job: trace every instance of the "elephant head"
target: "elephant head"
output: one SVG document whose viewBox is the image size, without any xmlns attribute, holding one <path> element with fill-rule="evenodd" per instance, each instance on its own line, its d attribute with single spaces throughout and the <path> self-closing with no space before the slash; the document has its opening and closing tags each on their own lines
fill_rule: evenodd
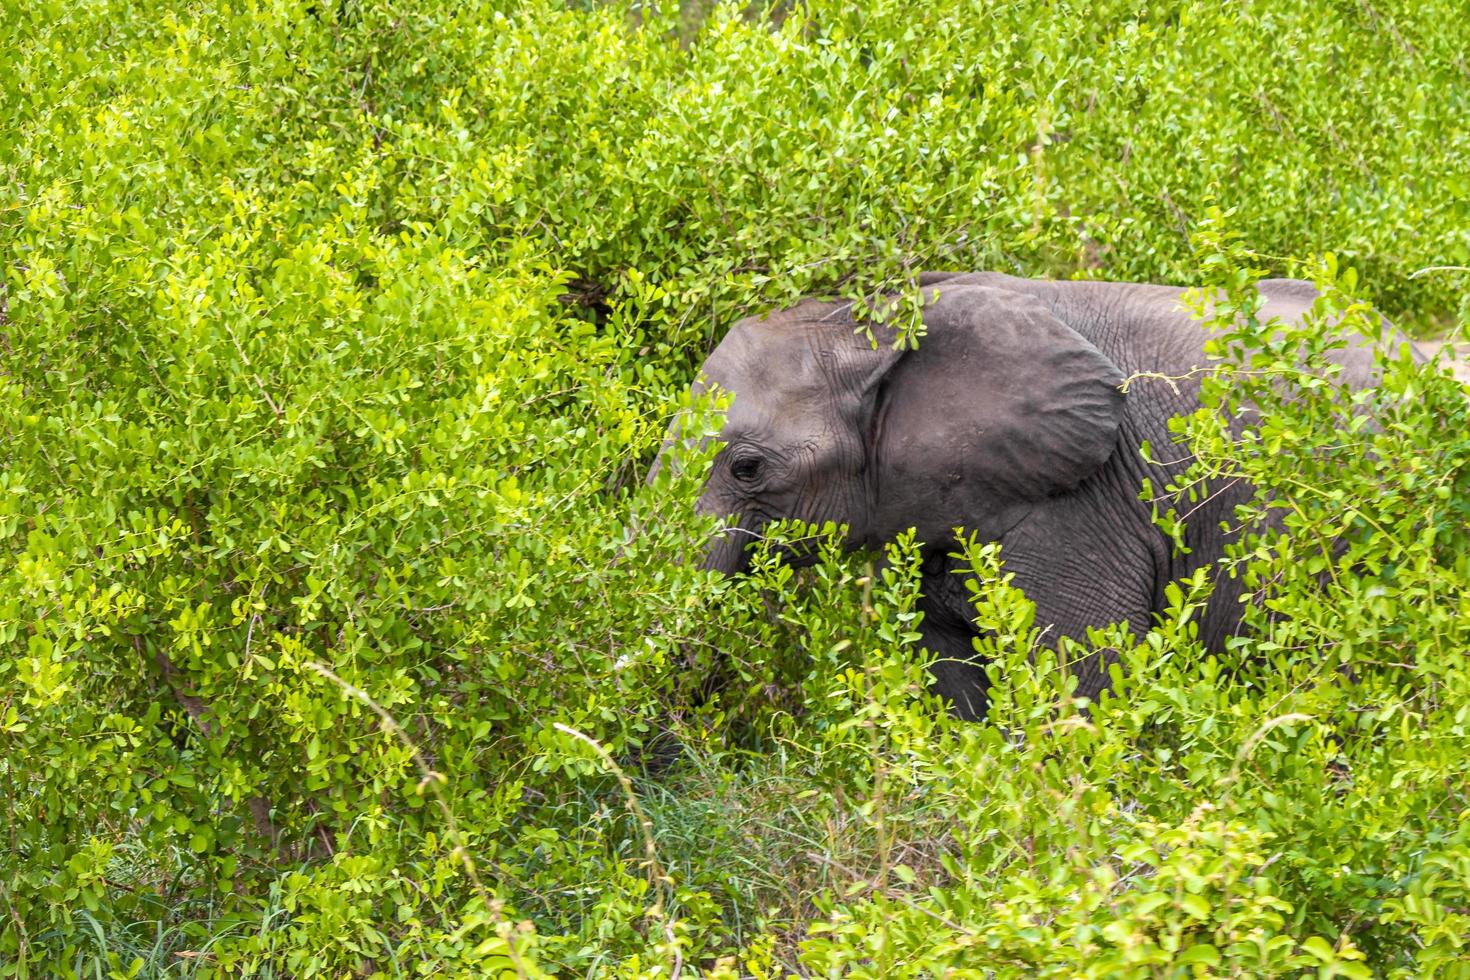
<svg viewBox="0 0 1470 980">
<path fill-rule="evenodd" d="M 725 527 L 705 556 L 705 566 L 730 574 L 745 568 L 749 546 L 774 519 L 847 524 L 851 546 L 875 547 L 912 525 L 927 545 L 948 545 L 957 526 L 994 539 L 1038 501 L 1070 489 L 1098 470 L 1115 450 L 1123 411 L 1122 370 L 1035 297 L 990 286 L 956 285 L 929 291 L 923 316 L 926 332 L 915 350 L 894 350 L 892 330 L 876 327 L 877 346 L 858 331 L 847 304 L 806 301 L 785 312 L 737 322 L 704 364 L 701 386 L 717 385 L 735 395 L 698 508 L 725 519 Z"/>
</svg>

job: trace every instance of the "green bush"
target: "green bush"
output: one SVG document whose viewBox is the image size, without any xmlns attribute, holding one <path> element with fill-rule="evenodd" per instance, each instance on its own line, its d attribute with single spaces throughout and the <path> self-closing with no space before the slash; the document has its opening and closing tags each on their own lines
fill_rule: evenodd
<svg viewBox="0 0 1470 980">
<path fill-rule="evenodd" d="M 1470 975 L 1470 669 L 1470 420 L 1460 385 L 1391 355 L 1378 394 L 1339 391 L 1321 357 L 1330 332 L 1256 323 L 1247 285 L 1266 270 L 1318 278 L 1322 315 L 1366 322 L 1361 296 L 1417 332 L 1470 321 L 1470 75 L 1455 3 L 823 4 L 715 9 L 707 19 L 640 6 L 263 1 L 206 5 L 5 3 L 0 96 L 0 636 L 1 976 L 804 975 Z M 644 479 L 675 411 L 692 437 L 717 431 L 720 408 L 683 395 L 710 342 L 733 320 L 814 292 L 868 296 L 937 267 L 1199 283 L 1231 296 L 1219 343 L 1245 363 L 1206 385 L 1206 408 L 1178 425 L 1198 464 L 1178 486 L 1151 488 L 1163 522 L 1222 480 L 1253 480 L 1287 533 L 1246 541 L 1218 572 L 1245 577 L 1257 634 L 1218 658 L 1200 651 L 1190 622 L 1208 582 L 1183 583 L 1146 637 L 1098 633 L 1123 662 L 1112 696 L 1085 711 L 1071 700 L 1061 653 L 1037 647 L 1028 600 L 1005 583 L 1002 553 L 963 538 L 997 691 L 989 722 L 954 724 L 926 692 L 912 539 L 879 556 L 845 556 L 830 537 L 817 567 L 797 573 L 766 554 L 748 579 L 720 581 L 686 560 L 712 528 L 689 510 L 708 448 Z M 1237 438 L 1221 421 L 1250 402 L 1261 427 Z"/>
</svg>

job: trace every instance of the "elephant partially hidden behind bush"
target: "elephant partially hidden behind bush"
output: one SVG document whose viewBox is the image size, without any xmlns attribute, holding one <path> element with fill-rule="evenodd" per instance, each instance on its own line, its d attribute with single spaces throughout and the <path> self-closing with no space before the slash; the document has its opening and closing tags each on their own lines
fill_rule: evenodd
<svg viewBox="0 0 1470 980">
<path fill-rule="evenodd" d="M 987 709 L 986 675 L 975 659 L 971 600 L 951 554 L 956 526 L 1002 544 L 1005 567 L 1033 602 L 1045 637 L 1084 637 L 1088 628 L 1124 622 L 1140 635 L 1164 608 L 1165 586 L 1221 558 L 1229 536 L 1222 528 L 1250 488 L 1219 487 L 1186 517 L 1183 552 L 1173 547 L 1138 496 L 1145 478 L 1160 487 L 1188 461 L 1146 462 L 1139 448 L 1147 441 L 1160 456 L 1174 448 L 1168 420 L 1196 408 L 1208 329 L 1182 306 L 1183 289 L 1159 285 L 1029 280 L 991 273 L 923 275 L 925 333 L 916 350 L 894 350 L 892 332 L 878 325 L 876 349 L 857 329 L 848 303 L 805 301 L 786 311 L 737 323 L 705 362 L 700 386 L 717 385 L 735 395 L 698 508 L 728 521 L 705 557 L 708 568 L 738 574 L 766 523 L 785 518 L 846 524 L 852 546 L 875 548 L 912 525 L 924 544 L 922 642 L 935 656 L 935 688 L 962 718 L 981 718 Z M 1241 627 L 1240 585 L 1227 577 L 1218 581 L 1200 622 L 1201 641 L 1214 650 Z M 1300 320 L 1318 295 L 1305 281 L 1260 281 L 1264 319 Z M 1349 384 L 1368 386 L 1375 376 L 1372 350 L 1359 341 L 1332 353 Z M 1095 698 L 1108 684 L 1104 655 L 1078 666 L 1078 693 Z M 1167 376 L 1170 380 L 1121 386 L 1136 374 Z"/>
</svg>

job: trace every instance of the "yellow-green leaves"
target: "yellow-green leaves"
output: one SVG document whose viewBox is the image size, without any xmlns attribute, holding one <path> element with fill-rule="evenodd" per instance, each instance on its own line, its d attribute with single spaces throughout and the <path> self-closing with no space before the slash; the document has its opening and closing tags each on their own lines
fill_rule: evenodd
<svg viewBox="0 0 1470 980">
<path fill-rule="evenodd" d="M 1448 974 L 1464 967 L 1468 543 L 1464 393 L 1401 359 L 1385 361 L 1382 395 L 1349 396 L 1322 370 L 1326 317 L 1371 323 L 1357 291 L 1418 330 L 1470 311 L 1470 92 L 1456 2 L 807 3 L 772 7 L 466 2 L 5 3 L 0 107 L 0 976 L 413 975 L 1005 975 Z M 840 294 L 915 328 L 920 271 L 976 269 L 1206 284 L 1243 318 L 1219 343 L 1256 370 L 1206 384 L 1209 409 L 1266 406 L 1260 427 L 1239 438 L 1210 409 L 1179 423 L 1207 475 L 1269 485 L 1288 534 L 1243 545 L 1230 570 L 1249 581 L 1260 637 L 1206 657 L 1195 627 L 1209 576 L 1163 589 L 1166 615 L 1145 637 L 1103 630 L 1059 652 L 1044 645 L 1032 604 L 1005 580 L 1004 552 L 979 542 L 897 542 L 883 555 L 845 556 L 831 528 L 772 528 L 817 561 L 798 573 L 768 544 L 745 579 L 725 580 L 697 568 L 713 520 L 691 513 L 725 403 L 686 394 L 696 367 L 731 322 L 812 294 Z M 918 586 L 923 544 L 961 553 L 995 686 L 990 724 L 954 725 L 927 693 Z M 1323 250 L 1320 319 L 1285 334 L 1254 321 L 1253 278 Z M 1065 664 L 1098 646 L 1115 651 L 1114 697 L 1083 710 Z M 1197 504 L 1203 484 L 1150 488 L 1157 509 Z M 586 733 L 618 766 L 579 753 L 553 725 Z M 608 773 L 630 774 L 647 827 Z M 676 418 L 669 465 L 646 477 Z"/>
</svg>

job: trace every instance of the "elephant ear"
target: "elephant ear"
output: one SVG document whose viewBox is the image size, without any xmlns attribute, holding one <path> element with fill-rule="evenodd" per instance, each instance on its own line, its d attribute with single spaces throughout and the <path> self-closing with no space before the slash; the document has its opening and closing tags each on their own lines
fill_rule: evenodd
<svg viewBox="0 0 1470 980">
<path fill-rule="evenodd" d="M 958 523 L 980 531 L 986 524 L 984 509 L 1030 502 L 1068 491 L 1097 471 L 1115 450 L 1124 407 L 1123 370 L 1036 297 L 992 286 L 941 283 L 923 314 L 927 331 L 918 348 L 896 363 L 885 378 L 877 402 L 872 453 L 882 485 L 877 496 L 890 507 L 899 487 L 906 488 L 905 510 L 922 509 L 943 534 Z"/>
</svg>

